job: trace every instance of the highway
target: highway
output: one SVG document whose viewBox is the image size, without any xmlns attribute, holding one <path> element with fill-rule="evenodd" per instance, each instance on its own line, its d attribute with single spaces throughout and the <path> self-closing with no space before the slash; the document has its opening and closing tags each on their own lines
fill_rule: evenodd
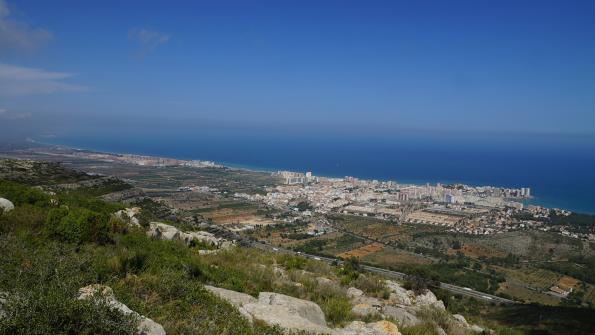
<svg viewBox="0 0 595 335">
<path fill-rule="evenodd" d="M 329 263 L 341 264 L 343 261 L 339 259 L 308 254 L 301 252 L 297 252 L 288 249 L 275 247 L 271 245 L 259 242 L 249 240 L 235 233 L 218 226 L 210 226 L 208 231 L 218 236 L 237 241 L 241 244 L 264 250 L 271 252 L 290 254 Z M 474 298 L 485 302 L 497 304 L 519 304 L 516 301 L 500 297 L 468 288 L 440 282 L 436 286 L 452 293 Z M 362 270 L 381 275 L 387 278 L 398 279 L 406 279 L 408 275 L 404 273 L 366 265 L 361 265 Z"/>
<path fill-rule="evenodd" d="M 439 282 L 439 287 L 452 293 L 474 298 L 486 302 L 497 304 L 517 304 L 518 302 L 486 293 L 481 292 L 468 288 L 441 282 Z M 286 249 L 274 247 L 270 245 L 259 242 L 250 241 L 252 246 L 264 250 L 274 252 L 291 254 L 330 263 L 342 264 L 342 261 L 338 259 L 314 255 L 306 254 L 302 252 L 296 252 Z M 381 275 L 387 278 L 398 279 L 407 279 L 407 274 L 400 272 L 385 269 L 366 265 L 360 265 L 363 270 Z"/>
</svg>

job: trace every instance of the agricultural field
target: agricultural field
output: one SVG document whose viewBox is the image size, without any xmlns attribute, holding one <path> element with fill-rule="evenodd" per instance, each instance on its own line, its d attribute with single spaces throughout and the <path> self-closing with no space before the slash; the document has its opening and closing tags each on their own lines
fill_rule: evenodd
<svg viewBox="0 0 595 335">
<path fill-rule="evenodd" d="M 386 248 L 382 250 L 373 254 L 368 255 L 363 258 L 364 262 L 372 264 L 376 264 L 382 267 L 388 267 L 401 265 L 406 264 L 415 264 L 426 265 L 434 263 L 431 258 L 410 252 L 402 250 L 397 250 L 389 248 Z"/>
<path fill-rule="evenodd" d="M 378 252 L 385 248 L 381 245 L 376 243 L 372 243 L 361 247 L 344 252 L 340 253 L 334 256 L 343 259 L 348 259 L 354 257 L 360 259 L 362 258 Z"/>
</svg>

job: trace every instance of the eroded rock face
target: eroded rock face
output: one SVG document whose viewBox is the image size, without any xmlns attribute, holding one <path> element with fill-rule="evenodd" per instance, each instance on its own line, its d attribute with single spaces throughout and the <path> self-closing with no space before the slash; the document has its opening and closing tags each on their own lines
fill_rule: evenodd
<svg viewBox="0 0 595 335">
<path fill-rule="evenodd" d="M 104 299 L 112 307 L 127 315 L 134 315 L 139 321 L 136 334 L 141 335 L 165 335 L 166 333 L 162 326 L 151 319 L 137 313 L 133 311 L 128 307 L 116 299 L 112 290 L 110 287 L 98 284 L 93 284 L 79 289 L 79 295 L 78 299 L 84 300 L 93 299 Z"/>
<path fill-rule="evenodd" d="M 4 198 L 0 198 L 0 213 L 4 212 L 8 212 L 14 209 L 14 204 L 9 200 Z"/>
</svg>

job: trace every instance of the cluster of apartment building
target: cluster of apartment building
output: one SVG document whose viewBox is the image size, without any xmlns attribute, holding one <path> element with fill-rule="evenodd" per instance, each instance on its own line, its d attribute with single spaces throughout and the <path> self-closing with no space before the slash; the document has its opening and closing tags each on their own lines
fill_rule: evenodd
<svg viewBox="0 0 595 335">
<path fill-rule="evenodd" d="M 449 185 L 404 185 L 389 181 L 361 180 L 352 177 L 336 178 L 313 177 L 310 173 L 306 174 L 293 173 L 285 171 L 274 175 L 284 178 L 285 184 L 267 190 L 267 195 L 236 194 L 236 196 L 264 203 L 268 206 L 279 208 L 293 208 L 297 202 L 307 201 L 316 213 L 339 213 L 387 219 L 414 224 L 428 224 L 446 227 L 448 231 L 476 235 L 488 235 L 509 231 L 531 229 L 556 232 L 571 237 L 594 240 L 594 234 L 581 234 L 573 232 L 569 227 L 561 226 L 553 228 L 545 223 L 553 210 L 535 205 L 525 206 L 520 200 L 531 197 L 531 188 L 502 188 L 489 186 Z M 531 214 L 534 219 L 527 220 L 517 218 L 519 213 Z M 553 209 L 557 215 L 570 215 L 569 211 Z"/>
</svg>

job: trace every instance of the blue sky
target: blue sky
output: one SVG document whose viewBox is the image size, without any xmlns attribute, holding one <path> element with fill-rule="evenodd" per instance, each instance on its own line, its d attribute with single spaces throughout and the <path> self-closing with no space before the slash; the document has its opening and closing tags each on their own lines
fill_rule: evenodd
<svg viewBox="0 0 595 335">
<path fill-rule="evenodd" d="M 172 1 L 64 1 L 0 0 L 0 132 L 7 134 L 53 134 L 94 131 L 98 133 L 117 126 L 161 129 L 241 128 L 247 131 L 278 128 L 294 131 L 353 131 L 364 132 L 390 131 L 485 133 L 554 133 L 595 135 L 595 1 Z"/>
</svg>

